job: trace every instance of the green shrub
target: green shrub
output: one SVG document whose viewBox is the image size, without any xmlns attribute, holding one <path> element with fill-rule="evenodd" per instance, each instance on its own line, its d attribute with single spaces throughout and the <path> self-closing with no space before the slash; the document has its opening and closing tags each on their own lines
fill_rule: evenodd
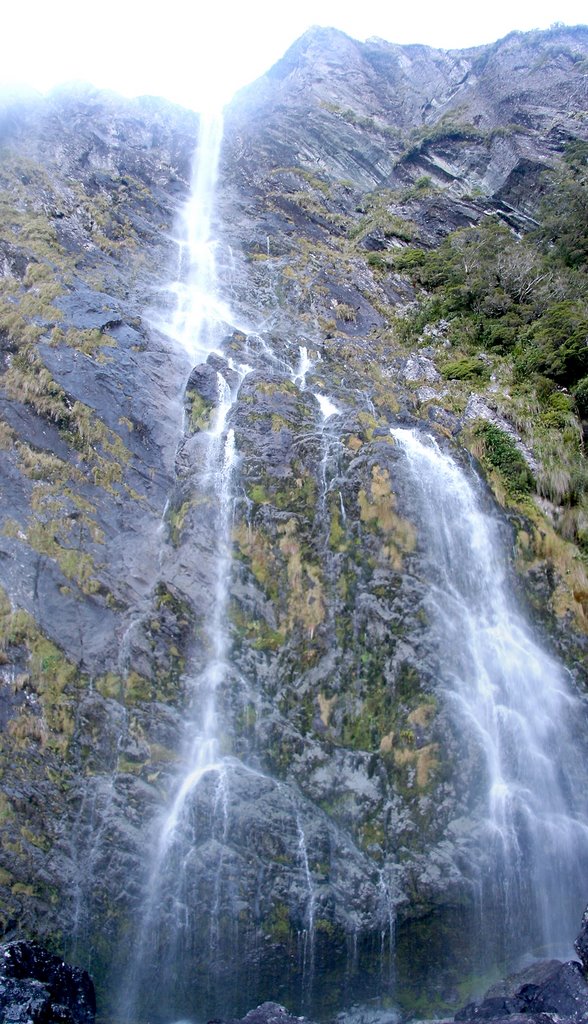
<svg viewBox="0 0 588 1024">
<path fill-rule="evenodd" d="M 400 271 L 411 271 L 418 267 L 422 266 L 425 262 L 427 255 L 425 250 L 413 247 L 406 247 L 392 254 L 390 254 L 393 262 L 394 268 Z"/>
<path fill-rule="evenodd" d="M 492 423 L 484 422 L 477 427 L 476 434 L 483 442 L 484 460 L 500 473 L 509 492 L 514 495 L 530 493 L 535 487 L 535 480 L 523 457 L 512 438 L 502 430 Z"/>
<path fill-rule="evenodd" d="M 374 251 L 368 253 L 367 260 L 368 265 L 374 269 L 379 270 L 384 270 L 388 269 L 388 262 L 385 255 L 380 252 L 372 252 Z"/>
<path fill-rule="evenodd" d="M 526 331 L 517 361 L 523 370 L 538 371 L 565 386 L 571 386 L 588 373 L 588 311 L 583 303 L 571 300 L 566 300 L 552 304 Z"/>
<path fill-rule="evenodd" d="M 479 381 L 484 378 L 489 378 L 490 374 L 489 367 L 481 360 L 475 357 L 465 357 L 460 359 L 446 362 L 441 368 L 441 372 L 444 377 L 448 379 L 467 381 L 468 380 L 475 380 Z"/>
</svg>

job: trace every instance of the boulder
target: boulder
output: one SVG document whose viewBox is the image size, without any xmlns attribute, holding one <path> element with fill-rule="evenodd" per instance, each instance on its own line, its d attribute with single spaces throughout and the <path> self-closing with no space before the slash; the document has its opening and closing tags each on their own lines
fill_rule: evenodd
<svg viewBox="0 0 588 1024">
<path fill-rule="evenodd" d="M 531 1013 L 555 1013 L 561 1016 L 567 1016 L 575 1020 L 586 1020 L 588 1016 L 588 986 L 581 967 L 577 962 L 571 961 L 557 967 L 541 985 L 524 985 L 519 992 L 519 996 L 526 1004 L 525 1009 Z"/>
<path fill-rule="evenodd" d="M 218 389 L 218 378 L 217 369 L 206 363 L 194 367 L 187 382 L 186 390 L 195 392 L 203 399 L 212 405 L 216 404 L 219 398 Z"/>
<path fill-rule="evenodd" d="M 535 1014 L 517 1013 L 509 1014 L 505 1011 L 498 1016 L 491 1018 L 494 1024 L 577 1024 L 574 1018 L 555 1016 L 543 1013 Z M 488 1018 L 476 1017 L 471 1019 L 479 1020 Z"/>
<path fill-rule="evenodd" d="M 30 1024 L 94 1024 L 96 1006 L 93 982 L 87 972 L 66 963 L 37 944 L 24 941 L 15 941 L 0 946 L 0 1021 Z"/>
<path fill-rule="evenodd" d="M 526 1023 L 552 1020 L 555 1014 L 558 1021 L 588 1021 L 588 986 L 581 965 L 574 961 L 563 963 L 553 960 L 536 964 L 503 983 L 492 987 L 481 1002 L 468 1004 L 455 1015 L 455 1020 L 462 1022 L 486 1020 L 498 1021 L 507 1018 L 512 1023 L 520 1014 Z"/>
<path fill-rule="evenodd" d="M 562 966 L 561 961 L 556 959 L 537 961 L 522 969 L 493 984 L 485 993 L 484 1003 L 496 998 L 514 999 L 523 987 L 533 986 L 540 987 L 549 980 L 557 969 Z"/>
<path fill-rule="evenodd" d="M 306 1024 L 313 1024 L 306 1019 L 291 1015 L 285 1007 L 280 1004 L 270 1001 L 261 1004 L 256 1008 L 249 1011 L 243 1018 L 235 1019 L 226 1022 L 218 1021 L 209 1021 L 208 1024 L 298 1024 L 302 1021 Z"/>
</svg>

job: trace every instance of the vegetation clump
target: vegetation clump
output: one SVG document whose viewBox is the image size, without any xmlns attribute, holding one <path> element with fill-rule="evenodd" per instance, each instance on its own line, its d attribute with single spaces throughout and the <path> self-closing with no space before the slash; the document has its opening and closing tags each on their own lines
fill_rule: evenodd
<svg viewBox="0 0 588 1024">
<path fill-rule="evenodd" d="M 588 419 L 588 296 L 586 271 L 588 250 L 588 144 L 576 139 L 567 146 L 560 168 L 546 179 L 546 196 L 536 228 L 519 237 L 495 216 L 484 216 L 473 226 L 453 231 L 436 249 L 428 250 L 413 245 L 385 256 L 383 267 L 408 274 L 416 286 L 422 288 L 420 305 L 396 324 L 400 338 L 413 345 L 416 339 L 442 324 L 443 350 L 439 366 L 445 380 L 467 382 L 481 392 L 497 381 L 491 402 L 530 448 L 539 466 L 533 474 L 510 436 L 493 423 L 485 423 L 475 431 L 485 465 L 498 474 L 507 497 L 511 499 L 536 492 L 555 504 L 554 523 L 563 536 L 584 550 L 588 509 L 588 471 L 581 420 Z"/>
<path fill-rule="evenodd" d="M 478 426 L 476 433 L 483 443 L 483 458 L 500 473 L 509 492 L 514 495 L 527 494 L 535 488 L 535 480 L 525 460 L 511 437 L 493 423 L 485 422 Z"/>
<path fill-rule="evenodd" d="M 442 365 L 441 370 L 444 378 L 464 381 L 473 380 L 477 380 L 489 377 L 489 368 L 485 362 L 476 357 L 465 357 L 460 359 L 448 361 Z"/>
</svg>

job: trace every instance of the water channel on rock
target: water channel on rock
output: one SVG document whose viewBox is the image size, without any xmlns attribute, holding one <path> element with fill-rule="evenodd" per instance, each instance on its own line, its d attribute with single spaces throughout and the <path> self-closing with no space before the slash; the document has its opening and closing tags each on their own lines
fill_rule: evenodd
<svg viewBox="0 0 588 1024">
<path fill-rule="evenodd" d="M 427 571 L 429 616 L 440 667 L 440 689 L 463 733 L 477 750 L 482 769 L 478 787 L 480 826 L 478 859 L 469 867 L 486 941 L 495 946 L 495 956 L 507 959 L 533 950 L 542 955 L 569 956 L 585 889 L 588 860 L 588 801 L 580 778 L 582 741 L 577 728 L 584 710 L 571 688 L 565 670 L 537 643 L 515 600 L 508 576 L 503 537 L 479 480 L 463 470 L 432 438 L 407 429 L 392 429 L 392 435 L 404 451 L 409 475 L 408 494 L 419 529 Z"/>
</svg>

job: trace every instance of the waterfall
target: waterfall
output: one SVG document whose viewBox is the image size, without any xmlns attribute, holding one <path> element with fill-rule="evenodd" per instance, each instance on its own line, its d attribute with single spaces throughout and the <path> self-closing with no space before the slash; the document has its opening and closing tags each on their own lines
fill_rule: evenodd
<svg viewBox="0 0 588 1024">
<path fill-rule="evenodd" d="M 334 415 L 338 414 L 340 410 L 336 406 L 329 397 L 320 393 L 316 392 L 314 396 L 319 405 L 322 417 L 325 420 Z"/>
<path fill-rule="evenodd" d="M 241 383 L 252 367 L 238 358 L 249 358 L 257 370 L 294 377 L 288 361 L 276 354 L 261 333 L 243 327 L 219 293 L 217 264 L 219 251 L 215 230 L 215 192 L 222 135 L 221 118 L 202 118 L 191 195 L 180 220 L 178 281 L 172 288 L 176 300 L 174 316 L 161 329 L 184 350 L 192 366 L 206 363 L 207 401 L 216 393 L 207 428 L 187 430 L 177 449 L 178 485 L 184 499 L 189 495 L 202 518 L 203 546 L 194 554 L 187 544 L 181 553 L 188 581 L 192 567 L 198 571 L 202 620 L 185 672 L 186 706 L 178 764 L 161 777 L 162 806 L 146 839 L 142 898 L 116 1010 L 121 1021 L 164 1020 L 193 1013 L 196 998 L 201 1012 L 234 1013 L 235 1002 L 248 997 L 233 982 L 234 967 L 257 956 L 255 925 L 242 925 L 244 902 L 242 888 L 246 867 L 238 839 L 246 798 L 268 799 L 279 808 L 285 823 L 285 863 L 299 863 L 303 897 L 301 909 L 292 901 L 279 901 L 280 921 L 285 928 L 284 907 L 291 911 L 293 937 L 298 929 L 298 957 L 292 968 L 292 984 L 301 987 L 300 1003 L 309 1006 L 313 997 L 319 904 L 314 879 L 317 839 L 305 833 L 305 802 L 296 785 L 272 780 L 254 765 L 254 753 L 237 744 L 242 760 L 236 756 L 229 703 L 244 706 L 254 695 L 232 661 L 230 646 L 230 596 L 233 561 L 233 520 L 238 491 L 238 453 L 232 417 Z M 326 494 L 326 460 L 330 448 L 325 423 L 339 411 L 328 398 L 317 394 L 321 423 L 323 502 Z M 272 905 L 263 889 L 266 865 L 260 865 L 256 915 L 271 913 Z M 305 347 L 300 347 L 299 367 L 295 374 L 302 392 L 312 365 Z M 223 353 L 227 335 L 240 331 L 241 356 L 227 359 Z M 251 968 L 252 985 L 255 992 L 255 968 Z M 255 858 L 254 845 L 246 854 Z"/>
<path fill-rule="evenodd" d="M 160 970 L 160 1011 L 166 1012 L 182 1001 L 182 993 L 174 991 L 179 964 L 199 945 L 213 961 L 219 954 L 222 909 L 223 847 L 228 825 L 227 799 L 229 760 L 221 750 L 221 725 L 217 708 L 218 690 L 226 683 L 229 671 L 227 621 L 232 550 L 233 476 L 237 458 L 234 431 L 228 422 L 239 386 L 249 367 L 226 362 L 226 377 L 221 368 L 216 371 L 217 398 L 209 429 L 200 431 L 195 455 L 183 465 L 183 479 L 188 481 L 208 510 L 212 547 L 208 572 L 209 604 L 201 641 L 201 669 L 186 677 L 189 702 L 179 769 L 172 780 L 168 802 L 155 824 L 152 848 L 146 852 L 146 883 L 137 936 L 119 1002 L 120 1015 L 128 1021 L 138 1017 L 145 989 L 153 999 L 153 968 Z M 175 285 L 176 309 L 166 333 L 184 348 L 192 364 L 204 362 L 210 354 L 221 352 L 222 339 L 233 319 L 230 311 L 218 295 L 216 257 L 213 223 L 216 184 L 222 134 L 221 115 L 202 115 L 191 194 L 183 213 L 179 243 L 179 282 Z M 198 889 L 203 885 L 202 844 L 208 847 L 207 865 L 214 863 L 214 878 L 207 877 L 207 891 L 203 897 Z M 206 936 L 197 922 L 198 914 L 208 920 Z"/>
<path fill-rule="evenodd" d="M 302 932 L 302 1003 L 307 1002 L 310 1006 L 314 982 L 315 958 L 315 918 L 316 914 L 314 885 L 309 863 L 306 837 L 299 813 L 297 811 L 295 816 L 298 839 L 298 852 L 304 875 L 304 882 L 307 892 L 307 903 L 305 927 Z"/>
<path fill-rule="evenodd" d="M 178 341 L 195 363 L 201 361 L 218 346 L 219 325 L 230 322 L 231 313 L 218 296 L 215 234 L 213 226 L 218 169 L 223 132 L 223 121 L 221 112 L 201 114 L 198 146 L 194 166 L 190 199 L 183 209 L 180 223 L 178 279 L 172 287 L 176 294 L 176 308 L 171 322 L 167 327 L 167 333 Z"/>
<path fill-rule="evenodd" d="M 584 712 L 562 666 L 540 647 L 515 601 L 509 584 L 507 559 L 496 519 L 486 510 L 481 482 L 461 469 L 433 440 L 403 428 L 391 432 L 403 451 L 408 472 L 407 491 L 420 532 L 420 545 L 429 587 L 427 608 L 438 656 L 440 686 L 461 732 L 474 743 L 480 768 L 479 839 L 470 868 L 487 944 L 493 933 L 499 934 L 498 953 L 509 958 L 534 950 L 541 954 L 567 955 L 586 899 L 585 883 L 588 865 L 588 809 L 585 788 L 576 776 L 582 767 L 582 743 L 574 728 Z"/>
<path fill-rule="evenodd" d="M 193 711 L 186 728 L 188 744 L 184 773 L 179 775 L 175 795 L 164 820 L 159 839 L 156 862 L 160 867 L 173 844 L 190 794 L 208 772 L 218 772 L 221 787 L 226 784 L 219 752 L 219 726 L 216 703 L 217 690 L 225 680 L 227 671 L 227 638 L 225 626 L 231 558 L 232 476 L 236 460 L 234 432 L 228 425 L 228 418 L 240 383 L 248 368 L 230 366 L 238 382 L 232 389 L 220 370 L 216 372 L 217 402 L 210 428 L 204 432 L 204 469 L 200 471 L 200 487 L 208 496 L 216 521 L 210 610 L 205 629 L 205 658 L 203 670 L 192 682 Z M 222 329 L 231 322 L 231 312 L 218 296 L 215 232 L 212 228 L 223 126 L 221 113 L 202 114 L 190 201 L 183 210 L 177 309 L 172 324 L 172 332 L 193 361 L 204 361 L 210 353 L 219 349 Z"/>
<path fill-rule="evenodd" d="M 240 656 L 239 599 L 256 625 L 260 606 L 242 564 L 233 566 L 234 511 L 239 495 L 240 441 L 244 459 L 257 464 L 261 457 L 248 451 L 248 406 L 255 380 L 236 413 L 235 404 L 251 360 L 268 400 L 251 409 L 260 421 L 269 418 L 268 438 L 286 465 L 287 446 L 312 449 L 306 464 L 300 455 L 300 484 L 313 473 L 315 528 L 310 567 L 322 556 L 321 581 L 325 594 L 336 595 L 345 554 L 336 534 L 348 515 L 340 486 L 345 450 L 341 435 L 344 410 L 341 387 L 332 401 L 305 347 L 238 325 L 218 286 L 219 245 L 215 230 L 215 191 L 222 134 L 220 117 L 202 120 L 191 198 L 181 219 L 175 311 L 166 332 L 184 350 L 206 410 L 198 429 L 188 424 L 178 449 L 177 488 L 198 529 L 186 530 L 161 571 L 193 612 L 196 626 L 183 677 L 185 706 L 177 763 L 158 766 L 145 787 L 145 805 L 134 808 L 145 851 L 144 877 L 132 883 L 142 899 L 117 1009 L 120 1019 L 162 1021 L 194 1013 L 235 1016 L 235 1007 L 264 991 L 278 979 L 306 1011 L 320 1001 L 328 951 L 347 938 L 346 994 L 370 990 L 362 978 L 363 964 L 377 965 L 380 991 L 395 982 L 396 871 L 384 860 L 370 873 L 370 860 L 316 802 L 310 807 L 300 775 L 277 780 L 265 775 L 238 719 L 254 708 L 254 721 L 280 776 L 282 748 L 279 672 L 292 670 L 287 661 L 232 658 L 231 642 Z M 431 643 L 437 656 L 439 685 L 479 766 L 469 773 L 481 781 L 473 816 L 478 824 L 466 873 L 479 908 L 503 934 L 503 955 L 510 957 L 541 945 L 564 951 L 583 907 L 582 883 L 588 834 L 582 790 L 576 785 L 572 734 L 579 703 L 562 670 L 534 640 L 511 595 L 498 527 L 483 510 L 478 487 L 430 440 L 396 429 L 399 473 L 405 466 L 411 507 L 418 510 Z M 301 590 L 304 532 L 284 502 L 274 535 Z M 256 542 L 265 558 L 265 498 L 259 502 L 242 497 L 258 508 L 249 534 L 242 533 L 243 553 Z M 306 715 L 316 715 L 315 688 L 322 686 L 317 664 L 315 677 L 303 674 L 299 694 Z M 330 600 L 318 623 L 325 637 L 337 636 L 336 601 Z M 309 432 L 290 441 L 288 410 L 293 399 Z M 280 714 L 273 721 L 267 693 L 275 693 Z M 298 755 L 290 736 L 284 736 L 284 750 L 291 759 Z M 313 618 L 302 621 L 311 645 L 316 627 Z M 275 401 L 284 381 L 284 417 Z M 375 925 L 375 949 L 363 941 Z M 361 879 L 361 907 L 351 897 Z M 267 685 L 256 704 L 258 679 Z"/>
<path fill-rule="evenodd" d="M 299 360 L 297 365 L 291 375 L 293 381 L 298 384 L 301 391 L 305 390 L 306 384 L 306 378 L 308 374 L 312 369 L 314 364 L 308 354 L 308 348 L 305 346 L 299 346 Z"/>
</svg>

